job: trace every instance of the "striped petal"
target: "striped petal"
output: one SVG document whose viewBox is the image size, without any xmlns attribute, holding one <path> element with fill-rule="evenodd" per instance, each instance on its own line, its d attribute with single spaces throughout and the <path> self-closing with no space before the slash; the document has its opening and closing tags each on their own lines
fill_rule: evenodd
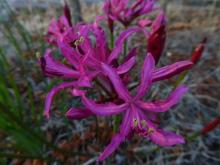
<svg viewBox="0 0 220 165">
<path fill-rule="evenodd" d="M 170 65 L 157 69 L 153 72 L 153 82 L 158 81 L 170 78 L 184 71 L 192 68 L 193 64 L 191 61 L 181 61 Z"/>
<path fill-rule="evenodd" d="M 167 147 L 179 144 L 184 144 L 185 142 L 185 141 L 183 137 L 172 132 L 165 131 L 158 129 L 157 130 L 153 130 L 155 131 L 149 135 L 149 138 L 156 144 L 163 147 Z"/>
<path fill-rule="evenodd" d="M 110 143 L 104 150 L 100 156 L 99 156 L 98 160 L 101 161 L 102 161 L 111 155 L 119 146 L 124 140 L 125 142 L 126 137 L 131 133 L 130 120 L 131 122 L 131 111 L 127 110 L 125 114 L 124 118 L 120 127 L 120 132 L 113 137 Z"/>
<path fill-rule="evenodd" d="M 86 109 L 82 109 L 70 108 L 72 109 L 68 110 L 69 111 L 65 114 L 68 119 L 71 120 L 80 120 L 86 118 L 87 118 L 93 115 L 94 114 L 90 111 Z"/>
<path fill-rule="evenodd" d="M 76 82 L 64 82 L 66 83 L 61 83 L 61 84 L 53 88 L 52 89 L 47 95 L 46 97 L 44 110 L 44 114 L 48 119 L 50 116 L 50 109 L 52 102 L 54 96 L 60 91 L 66 88 L 73 87 L 76 85 Z"/>
<path fill-rule="evenodd" d="M 118 114 L 126 110 L 128 106 L 126 103 L 120 105 L 112 104 L 114 103 L 102 104 L 98 104 L 93 101 L 89 99 L 85 96 L 83 96 L 82 99 L 82 101 L 85 107 L 87 108 L 92 112 L 97 115 L 104 116 L 109 116 Z"/>
<path fill-rule="evenodd" d="M 110 63 L 115 59 L 117 59 L 122 50 L 123 46 L 124 43 L 126 39 L 132 35 L 134 33 L 141 31 L 141 28 L 130 28 L 126 30 L 121 33 L 115 43 L 115 47 L 112 51 L 112 52 L 108 58 L 108 63 Z"/>
<path fill-rule="evenodd" d="M 106 72 L 106 74 L 113 84 L 114 87 L 118 94 L 120 98 L 126 100 L 130 99 L 131 96 L 130 96 L 129 92 L 122 82 L 120 78 L 115 69 L 114 69 L 107 65 L 103 63 L 102 64 L 102 68 L 104 72 L 105 74 Z"/>
<path fill-rule="evenodd" d="M 150 54 L 148 54 L 145 59 L 144 62 L 143 67 L 142 65 L 141 78 L 141 82 L 139 86 L 138 87 L 137 92 L 136 99 L 139 99 L 144 96 L 147 91 L 150 87 L 152 82 L 153 68 L 154 70 L 155 62 L 153 56 Z"/>
<path fill-rule="evenodd" d="M 122 64 L 117 68 L 117 73 L 119 74 L 123 74 L 129 72 L 127 71 L 131 71 L 129 70 L 134 66 L 136 62 L 136 58 L 135 57 L 131 57 L 129 60 Z"/>
<path fill-rule="evenodd" d="M 69 68 L 63 64 L 59 62 L 52 57 L 52 51 L 51 49 L 47 49 L 45 54 L 44 57 L 41 57 L 40 62 L 43 73 L 47 76 L 55 76 L 67 78 L 78 78 L 80 75 L 80 73 L 74 70 Z"/>
<path fill-rule="evenodd" d="M 169 96 L 166 100 L 153 102 L 148 102 L 150 103 L 139 101 L 138 100 L 137 105 L 143 109 L 146 110 L 154 112 L 164 112 L 170 109 L 170 108 L 178 103 L 186 92 L 187 92 L 187 87 L 186 87 L 182 85 L 178 87 L 169 95 Z"/>
</svg>

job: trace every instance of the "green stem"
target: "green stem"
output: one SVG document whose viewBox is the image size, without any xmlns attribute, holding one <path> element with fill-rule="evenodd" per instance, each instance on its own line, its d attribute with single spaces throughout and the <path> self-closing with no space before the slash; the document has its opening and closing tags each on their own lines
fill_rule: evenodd
<svg viewBox="0 0 220 165">
<path fill-rule="evenodd" d="M 60 148 L 56 146 L 51 143 L 48 142 L 37 133 L 27 126 L 21 121 L 11 112 L 6 108 L 8 107 L 6 107 L 0 103 L 1 108 L 2 106 L 3 111 L 9 118 L 13 119 L 14 122 L 18 124 L 18 126 L 19 126 L 23 129 L 30 133 L 29 135 L 35 138 L 40 142 L 44 144 L 50 148 L 59 152 L 65 155 L 66 156 L 71 156 L 76 154 L 79 155 L 84 155 L 89 156 L 87 155 L 92 155 L 94 154 L 87 153 L 75 152 L 71 151 L 67 151 Z"/>
<path fill-rule="evenodd" d="M 174 85 L 173 84 L 174 88 L 175 90 L 177 86 L 181 83 L 182 83 L 182 82 L 188 74 L 189 72 L 190 71 L 186 71 L 182 73 L 181 74 L 178 78 Z"/>
<path fill-rule="evenodd" d="M 122 117 L 123 116 L 117 115 L 119 116 L 114 116 L 113 120 L 114 118 L 113 131 L 116 132 L 118 131 L 119 124 L 121 123 Z"/>
<path fill-rule="evenodd" d="M 113 49 L 114 47 L 114 32 L 113 30 L 110 34 L 110 48 Z"/>
<path fill-rule="evenodd" d="M 124 45 L 124 58 L 127 54 L 127 40 L 125 40 Z"/>
</svg>

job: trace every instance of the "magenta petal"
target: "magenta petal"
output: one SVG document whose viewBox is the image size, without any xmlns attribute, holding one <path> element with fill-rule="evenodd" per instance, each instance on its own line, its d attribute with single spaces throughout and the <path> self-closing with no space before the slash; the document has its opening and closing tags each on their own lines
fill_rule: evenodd
<svg viewBox="0 0 220 165">
<path fill-rule="evenodd" d="M 146 19 L 143 19 L 139 21 L 138 22 L 137 24 L 141 27 L 143 28 L 147 26 L 149 26 L 153 23 L 152 22 L 149 18 L 144 18 Z"/>
<path fill-rule="evenodd" d="M 144 62 L 143 67 L 142 65 L 141 78 L 141 82 L 139 86 L 138 87 L 137 92 L 136 99 L 138 99 L 144 96 L 147 91 L 150 87 L 152 82 L 152 75 L 155 64 L 155 62 L 153 56 L 150 54 L 148 54 L 145 59 Z"/>
<path fill-rule="evenodd" d="M 90 111 L 97 115 L 104 116 L 115 115 L 120 113 L 126 110 L 128 106 L 126 103 L 120 105 L 112 104 L 114 103 L 102 104 L 97 104 L 93 101 L 89 99 L 85 96 L 83 96 L 82 99 L 82 101 L 85 107 L 89 109 L 90 109 Z"/>
<path fill-rule="evenodd" d="M 154 9 L 155 0 L 147 0 L 149 1 L 144 1 L 144 4 L 142 5 L 143 7 L 141 11 L 140 10 L 140 14 L 146 14 L 150 12 Z"/>
<path fill-rule="evenodd" d="M 97 53 L 96 57 L 96 59 L 98 55 L 99 60 L 104 61 L 106 60 L 106 57 L 109 53 L 108 45 L 107 40 L 107 38 L 105 34 L 105 31 L 100 27 L 95 24 L 94 24 L 93 28 L 93 32 L 95 36 L 96 40 L 96 55 Z"/>
<path fill-rule="evenodd" d="M 50 114 L 50 109 L 52 102 L 54 96 L 60 91 L 66 88 L 75 86 L 76 84 L 76 82 L 66 82 L 64 83 L 63 83 L 53 88 L 52 89 L 47 95 L 46 97 L 44 110 L 44 114 L 48 119 L 50 115 L 49 112 Z"/>
<path fill-rule="evenodd" d="M 137 47 L 133 48 L 129 51 L 129 52 L 124 59 L 124 62 L 126 62 L 131 58 L 137 55 Z"/>
<path fill-rule="evenodd" d="M 47 49 L 45 54 L 43 58 L 42 56 L 40 60 L 42 70 L 45 75 L 48 76 L 58 76 L 68 78 L 78 78 L 80 75 L 80 73 L 74 70 L 69 68 L 63 64 L 59 62 L 52 57 L 52 51 L 51 49 Z"/>
<path fill-rule="evenodd" d="M 191 68 L 192 68 L 193 64 L 191 61 L 181 61 L 170 65 L 157 69 L 153 72 L 153 82 L 158 81 L 170 78 L 182 72 Z"/>
<path fill-rule="evenodd" d="M 152 25 L 152 33 L 154 33 L 159 30 L 161 26 L 166 25 L 166 19 L 165 15 L 163 11 L 162 10 L 155 20 Z"/>
<path fill-rule="evenodd" d="M 128 37 L 132 35 L 132 34 L 143 30 L 140 28 L 130 28 L 126 30 L 121 33 L 115 43 L 115 47 L 112 51 L 112 52 L 108 58 L 108 63 L 110 63 L 115 59 L 117 59 L 122 50 L 123 46 L 123 44 Z"/>
<path fill-rule="evenodd" d="M 121 99 L 127 100 L 131 97 L 127 89 L 122 82 L 120 78 L 115 69 L 114 69 L 107 65 L 103 63 L 102 64 L 102 68 L 103 70 L 109 78 L 113 84 L 115 89 L 116 90 L 118 94 Z"/>
<path fill-rule="evenodd" d="M 127 137 L 127 136 L 131 131 L 132 114 L 132 111 L 129 109 L 127 109 L 124 115 L 123 121 L 122 122 L 120 126 L 120 132 L 121 136 L 126 137 Z"/>
<path fill-rule="evenodd" d="M 183 137 L 172 132 L 165 131 L 157 129 L 158 130 L 154 130 L 154 132 L 149 135 L 149 137 L 155 144 L 165 147 L 172 146 L 177 144 L 181 144 L 185 143 L 185 141 Z"/>
<path fill-rule="evenodd" d="M 72 48 L 63 42 L 59 42 L 59 44 L 58 44 L 63 56 L 67 59 L 67 61 L 75 67 L 75 68 L 79 68 L 79 63 L 80 59 L 79 61 L 80 58 L 77 53 L 74 52 Z"/>
<path fill-rule="evenodd" d="M 130 121 L 131 123 L 131 111 L 128 109 L 125 114 L 124 118 L 121 125 L 120 126 L 120 133 L 116 134 L 112 139 L 111 142 L 105 149 L 98 159 L 100 161 L 102 161 L 112 154 L 126 138 L 131 132 Z"/>
<path fill-rule="evenodd" d="M 143 109 L 155 112 L 164 112 L 170 109 L 170 108 L 178 103 L 186 92 L 187 92 L 187 87 L 186 87 L 182 85 L 178 87 L 177 87 L 169 96 L 166 100 L 161 101 L 151 102 L 147 103 L 147 102 L 138 101 L 138 106 L 139 106 Z"/>
<path fill-rule="evenodd" d="M 118 147 L 125 139 L 126 138 L 120 135 L 121 134 L 116 134 L 112 139 L 110 143 L 104 150 L 100 156 L 99 155 L 98 161 L 102 161 L 104 160 L 114 152 Z"/>
<path fill-rule="evenodd" d="M 66 113 L 66 117 L 70 120 L 79 120 L 92 116 L 93 114 L 92 112 L 86 109 L 78 109 L 72 108 Z"/>
<path fill-rule="evenodd" d="M 128 70 L 129 72 L 131 68 L 135 65 L 136 61 L 135 57 L 131 57 L 129 60 L 122 64 L 117 68 L 117 73 L 119 74 L 123 74 L 128 72 Z"/>
<path fill-rule="evenodd" d="M 82 90 L 74 88 L 72 91 L 72 95 L 75 96 L 82 96 L 86 94 L 86 91 L 84 90 Z"/>
</svg>

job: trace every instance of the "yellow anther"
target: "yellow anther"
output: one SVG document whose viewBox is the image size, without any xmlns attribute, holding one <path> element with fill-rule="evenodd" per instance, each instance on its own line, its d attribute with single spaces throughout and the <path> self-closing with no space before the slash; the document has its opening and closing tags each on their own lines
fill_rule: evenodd
<svg viewBox="0 0 220 165">
<path fill-rule="evenodd" d="M 148 133 L 149 135 L 153 133 L 154 133 L 154 129 L 152 128 L 148 128 Z"/>
<path fill-rule="evenodd" d="M 144 120 L 142 120 L 141 123 L 142 127 L 146 127 L 147 125 L 146 121 Z"/>
<path fill-rule="evenodd" d="M 77 46 L 84 42 L 84 37 L 82 35 L 79 39 L 74 42 L 74 45 Z"/>
<path fill-rule="evenodd" d="M 134 121 L 134 127 L 137 127 L 138 125 L 138 120 L 136 119 L 134 119 L 133 123 Z"/>
<path fill-rule="evenodd" d="M 82 35 L 79 40 L 80 40 L 81 43 L 84 42 L 84 37 Z"/>
</svg>

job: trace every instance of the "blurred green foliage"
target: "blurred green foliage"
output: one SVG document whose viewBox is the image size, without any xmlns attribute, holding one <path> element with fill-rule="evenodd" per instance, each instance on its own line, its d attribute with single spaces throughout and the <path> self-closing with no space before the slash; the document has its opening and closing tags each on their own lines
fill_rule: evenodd
<svg viewBox="0 0 220 165">
<path fill-rule="evenodd" d="M 43 109 L 42 103 L 36 103 L 33 86 L 29 82 L 28 77 L 25 72 L 30 72 L 27 74 L 33 74 L 40 71 L 39 68 L 34 67 L 32 63 L 37 60 L 34 54 L 32 37 L 22 24 L 17 20 L 15 14 L 5 0 L 1 0 L 0 3 L 0 9 L 7 10 L 13 20 L 7 21 L 1 20 L 1 24 L 0 29 L 9 45 L 9 48 L 2 46 L 0 48 L 0 159 L 0 164 L 5 164 L 7 160 L 15 158 L 20 158 L 24 159 L 28 158 L 37 159 L 43 159 L 50 160 L 45 153 L 47 148 L 59 150 L 45 139 L 45 133 L 41 130 L 40 125 L 43 118 L 41 110 Z M 14 49 L 16 54 L 12 57 L 7 54 L 7 49 Z M 41 50 L 42 52 L 45 48 L 43 39 L 39 38 L 38 44 L 42 45 Z M 25 55 L 28 51 L 28 59 L 26 59 Z"/>
</svg>

